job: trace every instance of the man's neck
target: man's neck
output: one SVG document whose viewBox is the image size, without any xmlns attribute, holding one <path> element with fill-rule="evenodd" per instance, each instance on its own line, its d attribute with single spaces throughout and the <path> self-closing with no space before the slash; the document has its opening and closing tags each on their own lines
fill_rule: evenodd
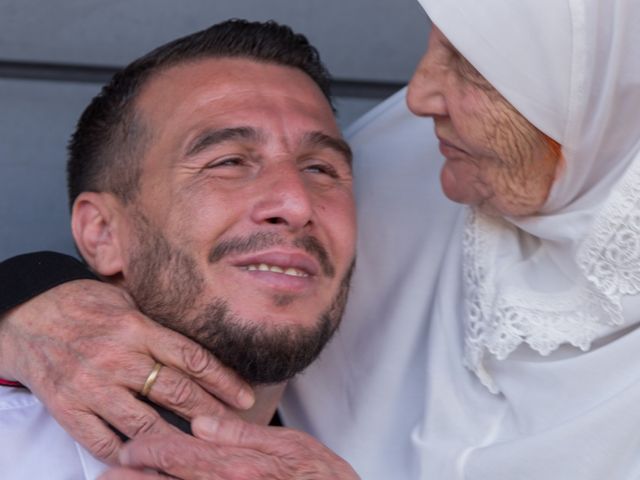
<svg viewBox="0 0 640 480">
<path fill-rule="evenodd" d="M 269 424 L 275 413 L 285 387 L 286 387 L 286 382 L 274 385 L 260 386 L 254 388 L 256 399 L 254 406 L 249 410 L 238 412 L 239 416 L 248 422 L 265 425 Z"/>
</svg>

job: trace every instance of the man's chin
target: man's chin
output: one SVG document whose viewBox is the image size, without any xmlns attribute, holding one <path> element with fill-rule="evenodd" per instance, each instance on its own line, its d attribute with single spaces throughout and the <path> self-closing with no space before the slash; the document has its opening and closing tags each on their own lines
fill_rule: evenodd
<svg viewBox="0 0 640 480">
<path fill-rule="evenodd" d="M 321 316 L 326 312 L 313 310 L 311 307 L 305 308 L 293 308 L 292 304 L 274 305 L 263 308 L 259 310 L 249 309 L 236 309 L 230 308 L 235 326 L 245 328 L 248 330 L 263 330 L 267 336 L 270 332 L 275 335 L 282 329 L 289 329 L 292 331 L 301 331 L 317 329 Z"/>
<path fill-rule="evenodd" d="M 312 326 L 299 325 L 300 317 L 294 314 L 280 315 L 261 315 L 257 321 L 255 316 L 251 320 L 240 313 L 231 310 L 225 301 L 219 300 L 204 308 L 195 318 L 181 322 L 180 329 L 182 333 L 190 337 L 207 348 L 223 363 L 235 371 L 248 382 L 255 385 L 280 383 L 289 379 L 307 367 L 319 354 L 331 337 L 338 321 L 327 313 L 321 314 L 314 320 L 310 319 Z M 242 314 L 250 312 L 242 310 Z"/>
</svg>

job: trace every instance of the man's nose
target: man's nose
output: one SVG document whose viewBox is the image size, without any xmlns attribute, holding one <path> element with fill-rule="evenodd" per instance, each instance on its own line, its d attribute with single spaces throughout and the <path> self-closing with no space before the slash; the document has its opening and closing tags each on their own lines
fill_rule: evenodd
<svg viewBox="0 0 640 480">
<path fill-rule="evenodd" d="M 444 92 L 440 80 L 439 75 L 433 65 L 429 50 L 427 50 L 417 67 L 415 72 L 411 79 L 408 88 L 406 101 L 409 108 L 413 113 L 419 116 L 443 116 L 447 115 L 447 107 Z"/>
<path fill-rule="evenodd" d="M 291 231 L 301 230 L 311 224 L 314 208 L 314 201 L 301 171 L 295 166 L 280 166 L 272 169 L 266 174 L 261 183 L 258 198 L 252 210 L 252 219 L 255 223 L 281 225 Z"/>
</svg>

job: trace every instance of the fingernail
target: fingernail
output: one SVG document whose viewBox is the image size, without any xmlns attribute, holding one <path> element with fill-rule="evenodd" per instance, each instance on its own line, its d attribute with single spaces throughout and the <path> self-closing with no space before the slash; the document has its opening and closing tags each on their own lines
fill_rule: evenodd
<svg viewBox="0 0 640 480">
<path fill-rule="evenodd" d="M 245 410 L 251 408 L 255 402 L 255 398 L 253 393 L 249 391 L 245 390 L 241 390 L 237 396 L 238 407 Z"/>
</svg>

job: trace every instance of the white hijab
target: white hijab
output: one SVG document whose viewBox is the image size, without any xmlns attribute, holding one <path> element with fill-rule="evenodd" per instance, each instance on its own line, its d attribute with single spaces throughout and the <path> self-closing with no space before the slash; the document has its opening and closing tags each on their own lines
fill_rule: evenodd
<svg viewBox="0 0 640 480">
<path fill-rule="evenodd" d="M 465 266 L 467 273 L 470 317 L 467 334 L 467 362 L 494 391 L 496 387 L 481 364 L 486 350 L 503 359 L 524 342 L 544 356 L 566 343 L 587 351 L 594 340 L 640 321 L 640 310 L 623 309 L 623 297 L 640 293 L 640 2 L 633 0 L 500 0 L 478 2 L 474 0 L 420 0 L 432 20 L 471 63 L 535 126 L 561 144 L 565 160 L 541 215 L 527 218 L 497 221 L 475 214 L 468 231 Z"/>
<path fill-rule="evenodd" d="M 283 403 L 284 422 L 310 431 L 354 464 L 364 479 L 565 480 L 625 480 L 640 477 L 640 329 L 640 159 L 640 1 L 631 0 L 419 0 L 435 24 L 487 79 L 533 124 L 562 145 L 565 162 L 541 215 L 524 219 L 491 219 L 444 200 L 437 181 L 441 162 L 429 120 L 412 118 L 398 94 L 366 116 L 348 132 L 356 156 L 355 171 L 360 243 L 353 290 L 341 331 L 318 362 L 294 382 Z"/>
</svg>

